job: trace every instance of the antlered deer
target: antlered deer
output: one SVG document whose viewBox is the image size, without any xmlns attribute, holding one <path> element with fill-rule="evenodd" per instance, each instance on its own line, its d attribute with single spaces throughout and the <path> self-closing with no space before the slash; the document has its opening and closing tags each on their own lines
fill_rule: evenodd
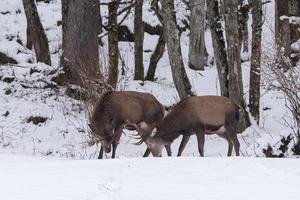
<svg viewBox="0 0 300 200">
<path fill-rule="evenodd" d="M 236 155 L 239 156 L 239 149 L 240 145 L 237 137 L 236 126 L 239 116 L 239 107 L 232 101 L 226 97 L 216 96 L 196 96 L 194 97 L 188 97 L 179 102 L 165 118 L 159 123 L 150 136 L 145 139 L 146 142 L 151 151 L 154 156 L 161 156 L 162 148 L 165 145 L 170 145 L 179 135 L 183 135 L 183 138 L 179 148 L 178 155 L 179 157 L 181 155 L 191 135 L 196 133 L 198 144 L 198 149 L 201 156 L 204 156 L 203 151 L 205 138 L 205 134 L 216 134 L 227 140 L 229 146 L 227 155 L 231 156 L 234 145 Z"/>
<path fill-rule="evenodd" d="M 111 146 L 113 147 L 112 158 L 115 158 L 116 149 L 124 128 L 132 130 L 132 129 L 137 128 L 142 139 L 144 135 L 149 135 L 158 123 L 162 120 L 165 113 L 165 109 L 154 96 L 148 93 L 144 93 L 132 91 L 111 91 L 104 94 L 97 103 L 90 119 L 90 127 L 92 131 L 92 135 L 100 141 L 101 145 L 100 153 L 98 158 L 103 159 L 103 149 L 105 153 L 111 153 Z M 148 148 L 144 154 L 144 158 L 150 154 L 150 150 Z M 166 148 L 169 156 L 171 154 L 171 150 L 167 145 Z"/>
</svg>

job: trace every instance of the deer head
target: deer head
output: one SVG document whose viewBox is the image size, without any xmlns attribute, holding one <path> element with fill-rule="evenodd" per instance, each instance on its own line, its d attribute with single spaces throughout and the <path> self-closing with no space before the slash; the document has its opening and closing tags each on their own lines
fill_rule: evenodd
<svg viewBox="0 0 300 200">
<path fill-rule="evenodd" d="M 90 132 L 91 134 L 99 144 L 100 141 L 102 147 L 103 147 L 105 153 L 110 153 L 111 151 L 112 141 L 113 143 L 114 137 L 114 129 L 112 135 L 108 134 L 105 134 L 105 129 L 101 130 L 100 131 L 97 127 L 90 124 L 89 125 L 91 132 Z"/>
<path fill-rule="evenodd" d="M 165 145 L 171 144 L 170 143 L 165 141 L 161 138 L 155 137 L 155 136 L 157 133 L 157 128 L 154 128 L 150 136 L 145 139 L 147 146 L 150 150 L 154 157 L 160 157 L 162 155 L 162 151 Z"/>
</svg>

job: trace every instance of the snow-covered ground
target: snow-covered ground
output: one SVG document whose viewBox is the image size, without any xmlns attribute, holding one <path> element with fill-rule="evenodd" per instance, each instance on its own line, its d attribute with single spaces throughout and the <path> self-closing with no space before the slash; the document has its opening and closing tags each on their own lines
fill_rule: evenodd
<svg viewBox="0 0 300 200">
<path fill-rule="evenodd" d="M 197 200 L 201 199 L 210 200 L 266 200 L 299 199 L 300 171 L 300 159 L 271 159 L 249 158 L 195 158 L 191 157 L 179 158 L 150 158 L 146 159 L 134 158 L 129 159 L 72 161 L 68 160 L 57 160 L 7 155 L 0 155 L 0 194 L 2 200 L 54 200 L 112 200 L 116 199 L 129 200 L 138 200 L 142 199 L 153 200 Z"/>
</svg>

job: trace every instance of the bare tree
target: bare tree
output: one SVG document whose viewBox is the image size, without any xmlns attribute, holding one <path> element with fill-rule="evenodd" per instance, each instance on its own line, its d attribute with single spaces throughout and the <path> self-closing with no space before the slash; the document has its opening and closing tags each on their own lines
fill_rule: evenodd
<svg viewBox="0 0 300 200">
<path fill-rule="evenodd" d="M 218 0 L 207 0 L 207 12 L 209 24 L 211 32 L 215 60 L 216 62 L 216 66 L 218 71 L 218 75 L 220 84 L 221 94 L 223 96 L 229 97 L 228 87 L 228 65 L 226 48 L 223 30 L 222 27 L 222 17 L 219 11 L 219 5 Z"/>
<path fill-rule="evenodd" d="M 27 48 L 32 49 L 33 46 L 37 57 L 37 62 L 43 62 L 49 65 L 51 65 L 51 58 L 49 49 L 48 40 L 42 25 L 40 21 L 36 5 L 34 0 L 23 0 L 23 4 L 27 20 Z"/>
<path fill-rule="evenodd" d="M 144 75 L 143 56 L 143 48 L 144 36 L 143 17 L 142 19 L 143 11 L 143 0 L 137 0 L 136 2 L 135 0 L 134 23 L 134 46 L 135 66 L 135 70 L 134 79 L 137 80 L 142 80 L 144 79 Z"/>
<path fill-rule="evenodd" d="M 229 84 L 229 97 L 234 100 L 236 104 L 240 106 L 240 118 L 238 126 L 238 131 L 240 132 L 246 129 L 250 124 L 249 116 L 245 108 L 245 103 L 243 95 L 243 84 L 242 80 L 241 61 L 240 56 L 241 48 L 239 39 L 238 14 L 238 0 L 224 0 L 224 8 L 225 26 L 227 46 L 227 51 L 229 70 L 228 78 Z"/>
<path fill-rule="evenodd" d="M 109 79 L 108 81 L 110 85 L 114 88 L 116 88 L 117 80 L 118 82 L 118 77 L 119 69 L 118 71 L 119 59 L 118 38 L 118 25 L 117 18 L 118 4 L 118 0 L 112 0 L 108 5 L 109 16 L 108 21 L 108 42 L 109 62 Z"/>
<path fill-rule="evenodd" d="M 204 70 L 205 62 L 206 62 L 204 33 L 205 31 L 205 0 L 190 0 L 189 5 L 191 12 L 190 21 L 190 25 L 189 46 L 189 66 L 191 69 L 198 70 Z"/>
<path fill-rule="evenodd" d="M 98 37 L 100 22 L 100 8 L 98 0 L 62 0 L 62 48 L 63 50 L 61 60 L 61 65 L 64 67 L 66 82 L 76 84 L 87 87 L 83 82 L 88 79 L 93 79 L 97 80 L 100 79 L 99 54 Z"/>
<path fill-rule="evenodd" d="M 172 71 L 172 75 L 174 83 L 180 98 L 182 99 L 189 95 L 194 95 L 191 89 L 191 85 L 187 76 L 184 65 L 181 52 L 180 40 L 179 31 L 177 27 L 176 14 L 174 6 L 174 0 L 161 0 L 162 8 L 161 12 L 163 20 L 163 29 L 169 57 L 170 62 Z"/>
<path fill-rule="evenodd" d="M 157 65 L 159 61 L 162 57 L 165 51 L 165 45 L 164 36 L 162 32 L 159 38 L 155 49 L 153 53 L 150 58 L 149 68 L 148 69 L 147 74 L 145 78 L 145 80 L 147 80 L 154 81 L 155 73 L 157 66 Z"/>
<path fill-rule="evenodd" d="M 262 21 L 262 1 L 260 0 L 252 0 L 252 6 L 253 4 L 252 11 L 252 46 L 250 77 L 249 105 L 250 111 L 256 121 L 259 123 L 259 119 L 260 95 L 260 85 L 261 63 L 261 43 Z"/>
<path fill-rule="evenodd" d="M 155 72 L 159 61 L 162 57 L 165 51 L 165 46 L 166 46 L 165 42 L 165 38 L 163 29 L 162 29 L 155 49 L 153 53 L 150 58 L 150 61 L 149 66 L 145 80 L 155 81 L 154 80 Z M 154 11 L 157 17 L 161 24 L 163 24 L 163 19 L 161 13 L 161 11 L 159 7 L 158 2 L 157 0 L 153 0 L 151 3 L 152 10 Z"/>
</svg>

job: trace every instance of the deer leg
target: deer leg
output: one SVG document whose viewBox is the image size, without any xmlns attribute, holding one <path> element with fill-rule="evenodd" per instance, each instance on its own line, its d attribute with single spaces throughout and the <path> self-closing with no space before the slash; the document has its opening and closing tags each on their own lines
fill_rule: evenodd
<svg viewBox="0 0 300 200">
<path fill-rule="evenodd" d="M 236 157 L 237 156 L 239 156 L 240 150 L 240 144 L 238 138 L 237 139 L 236 127 L 231 125 L 232 126 L 228 126 L 226 129 L 229 134 L 230 137 L 232 141 L 234 148 Z"/>
<path fill-rule="evenodd" d="M 99 159 L 103 159 L 103 148 L 101 144 L 100 148 L 100 152 L 98 158 Z"/>
<path fill-rule="evenodd" d="M 237 135 L 235 132 L 231 131 L 230 130 L 229 135 L 232 141 L 234 148 L 236 156 L 239 156 L 240 144 L 238 140 Z"/>
<path fill-rule="evenodd" d="M 112 144 L 113 149 L 112 154 L 112 158 L 115 158 L 116 150 L 117 147 L 119 143 L 122 132 L 122 128 L 120 132 L 116 134 L 115 138 Z"/>
<path fill-rule="evenodd" d="M 236 156 L 239 156 L 240 144 L 239 142 L 236 134 L 233 134 L 232 137 L 232 139 L 235 151 Z"/>
<path fill-rule="evenodd" d="M 112 144 L 113 148 L 112 153 L 112 158 L 115 158 L 116 150 L 116 149 L 118 145 L 118 143 L 114 142 Z"/>
<path fill-rule="evenodd" d="M 179 147 L 177 156 L 179 156 L 177 157 L 181 156 L 182 153 L 186 145 L 189 140 L 190 136 L 186 135 L 183 135 L 181 143 Z"/>
<path fill-rule="evenodd" d="M 167 154 L 169 157 L 172 156 L 171 145 L 172 144 L 168 144 L 164 146 L 166 147 L 165 148 L 167 152 Z"/>
<path fill-rule="evenodd" d="M 143 156 L 144 157 L 148 157 L 150 153 L 150 148 L 149 150 L 148 146 Z"/>
<path fill-rule="evenodd" d="M 205 156 L 204 155 L 204 147 L 205 139 L 205 135 L 204 131 L 200 130 L 202 131 L 197 131 L 196 133 L 198 145 L 198 150 L 200 154 L 201 157 Z"/>
<path fill-rule="evenodd" d="M 233 143 L 228 133 L 229 132 L 226 132 L 222 134 L 218 134 L 219 136 L 225 139 L 228 143 L 228 151 L 227 155 L 229 158 L 232 154 L 233 148 Z"/>
<path fill-rule="evenodd" d="M 118 130 L 115 132 L 114 138 L 112 144 L 113 149 L 112 154 L 112 158 L 115 158 L 116 150 L 117 147 L 119 143 L 122 133 L 123 129 L 125 126 L 126 125 L 121 125 L 123 124 L 117 126 L 119 127 L 115 128 Z"/>
</svg>

